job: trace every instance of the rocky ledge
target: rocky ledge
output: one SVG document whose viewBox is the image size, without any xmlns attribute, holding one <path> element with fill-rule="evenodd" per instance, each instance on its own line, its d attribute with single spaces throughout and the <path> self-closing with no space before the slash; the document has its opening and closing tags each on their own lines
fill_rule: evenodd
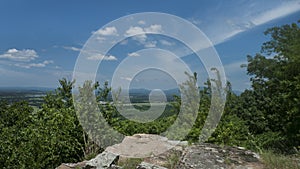
<svg viewBox="0 0 300 169">
<path fill-rule="evenodd" d="M 161 136 L 148 134 L 136 134 L 134 135 L 125 137 L 122 143 L 107 147 L 105 151 L 90 160 L 72 164 L 66 163 L 61 164 L 57 169 L 122 169 L 122 167 L 117 165 L 120 161 L 125 161 L 132 158 L 138 158 L 142 160 L 142 162 L 133 168 L 140 169 L 195 169 L 262 169 L 263 167 L 259 155 L 242 147 L 229 147 L 225 146 L 223 147 L 211 144 L 204 143 L 202 144 L 187 145 L 187 142 L 173 141 Z"/>
</svg>

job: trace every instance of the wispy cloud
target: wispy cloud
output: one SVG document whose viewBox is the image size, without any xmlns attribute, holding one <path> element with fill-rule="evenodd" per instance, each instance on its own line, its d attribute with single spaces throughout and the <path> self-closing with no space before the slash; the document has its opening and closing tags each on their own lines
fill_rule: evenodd
<svg viewBox="0 0 300 169">
<path fill-rule="evenodd" d="M 256 25 L 260 25 L 266 23 L 275 19 L 277 19 L 291 14 L 300 10 L 300 1 L 286 1 L 286 3 L 284 3 L 281 5 L 272 9 L 266 11 L 258 15 L 252 19 L 252 22 Z"/>
<path fill-rule="evenodd" d="M 128 55 L 126 56 L 133 57 L 137 57 L 141 55 L 135 52 L 131 52 L 133 53 L 128 53 Z"/>
<path fill-rule="evenodd" d="M 149 41 L 144 44 L 145 48 L 152 48 L 156 47 L 157 42 L 155 41 Z"/>
<path fill-rule="evenodd" d="M 230 11 L 224 15 L 216 13 L 213 14 L 215 19 L 208 21 L 198 17 L 189 18 L 190 21 L 198 26 L 208 37 L 214 45 L 222 43 L 230 39 L 243 32 L 247 31 L 256 27 L 267 23 L 274 20 L 287 16 L 296 12 L 300 11 L 300 1 L 292 0 L 293 1 L 268 2 L 258 1 L 254 3 L 249 2 L 245 2 L 245 4 L 240 4 L 239 8 L 233 11 Z M 263 3 L 271 3 L 270 6 L 267 6 Z"/>
<path fill-rule="evenodd" d="M 230 82 L 232 83 L 234 89 L 242 91 L 245 90 L 243 89 L 250 88 L 250 83 L 249 76 L 247 76 L 247 72 L 245 68 L 241 68 L 241 65 L 245 64 L 248 62 L 245 60 L 241 60 L 226 64 L 225 63 L 224 67 L 226 74 L 226 79 Z"/>
<path fill-rule="evenodd" d="M 147 23 L 143 20 L 141 20 L 137 22 L 139 23 L 137 24 L 141 25 L 145 25 Z"/>
<path fill-rule="evenodd" d="M 68 46 L 63 46 L 64 49 L 78 52 L 79 51 L 81 51 L 81 49 L 76 47 Z"/>
<path fill-rule="evenodd" d="M 199 25 L 203 22 L 200 20 L 192 17 L 187 19 L 188 20 L 192 23 L 196 25 Z"/>
<path fill-rule="evenodd" d="M 51 60 L 46 60 L 40 63 L 31 63 L 27 64 L 23 63 L 18 63 L 14 64 L 15 66 L 23 68 L 29 69 L 34 67 L 39 68 L 45 67 L 49 64 L 55 63 Z"/>
<path fill-rule="evenodd" d="M 121 77 L 122 80 L 131 81 L 132 81 L 132 78 L 128 77 Z"/>
<path fill-rule="evenodd" d="M 173 46 L 176 44 L 174 42 L 170 42 L 166 40 L 162 39 L 163 40 L 159 40 L 160 44 L 167 46 Z"/>
</svg>

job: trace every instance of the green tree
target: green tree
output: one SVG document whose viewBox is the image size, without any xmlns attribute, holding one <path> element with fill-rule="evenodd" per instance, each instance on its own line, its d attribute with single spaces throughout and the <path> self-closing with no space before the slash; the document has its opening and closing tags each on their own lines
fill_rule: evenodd
<svg viewBox="0 0 300 169">
<path fill-rule="evenodd" d="M 60 163 L 65 162 L 74 162 L 83 159 L 84 155 L 83 144 L 83 131 L 81 126 L 77 118 L 75 110 L 73 105 L 72 92 L 74 81 L 68 81 L 66 78 L 59 80 L 60 86 L 56 89 L 54 93 L 49 93 L 45 98 L 45 102 L 40 110 L 36 114 L 34 126 L 31 127 L 34 131 L 32 140 L 38 148 L 36 155 L 36 163 L 40 164 L 39 168 L 53 168 L 57 167 Z"/>
<path fill-rule="evenodd" d="M 299 67 L 300 63 L 300 29 L 298 23 L 292 23 L 292 24 L 268 29 L 265 34 L 270 36 L 272 38 L 263 44 L 261 52 L 253 56 L 248 56 L 248 64 L 246 65 L 248 73 L 251 77 L 252 87 L 253 90 L 243 92 L 242 97 L 244 103 L 241 117 L 247 121 L 250 127 L 250 131 L 258 135 L 266 133 L 274 133 L 270 135 L 277 135 L 278 140 L 275 144 L 272 140 L 264 145 L 267 147 L 274 147 L 281 149 L 286 149 L 286 147 L 296 147 L 300 145 L 300 71 Z"/>
<path fill-rule="evenodd" d="M 83 139 L 82 135 L 83 131 L 77 118 L 72 102 L 72 95 L 71 91 L 73 83 L 64 79 L 60 81 L 61 86 L 53 93 L 49 93 L 45 98 L 45 102 L 40 110 L 33 111 L 35 110 L 25 102 L 18 102 L 10 105 L 6 103 L 0 103 L 0 168 L 55 168 L 63 162 L 75 162 L 83 159 Z"/>
<path fill-rule="evenodd" d="M 29 163 L 34 163 L 34 159 L 28 158 L 33 154 L 30 151 L 33 145 L 31 147 L 27 146 L 31 144 L 30 132 L 31 133 L 33 132 L 29 130 L 33 122 L 34 122 L 32 118 L 33 114 L 33 108 L 29 106 L 27 102 L 22 102 L 14 103 L 10 105 L 2 101 L 0 104 L 0 147 L 0 168 L 26 168 L 27 165 L 34 166 Z"/>
</svg>

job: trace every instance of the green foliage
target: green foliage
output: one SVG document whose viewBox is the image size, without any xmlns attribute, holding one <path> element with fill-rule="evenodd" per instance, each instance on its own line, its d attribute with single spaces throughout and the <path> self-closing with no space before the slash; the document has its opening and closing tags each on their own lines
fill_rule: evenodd
<svg viewBox="0 0 300 169">
<path fill-rule="evenodd" d="M 248 73 L 251 77 L 252 85 L 253 90 L 244 92 L 241 97 L 241 106 L 239 116 L 246 121 L 249 126 L 250 131 L 258 141 L 265 148 L 274 148 L 284 151 L 300 145 L 300 86 L 300 71 L 299 67 L 300 63 L 300 27 L 295 23 L 289 25 L 285 25 L 268 29 L 265 34 L 271 36 L 271 40 L 263 44 L 261 53 L 253 57 L 248 55 L 248 62 L 247 69 Z M 267 139 L 270 135 L 276 136 L 273 140 Z M 270 55 L 274 57 L 265 57 Z"/>
<path fill-rule="evenodd" d="M 31 113 L 32 115 L 33 109 L 27 104 L 29 103 L 23 102 L 15 103 L 11 105 L 2 102 L 0 109 L 1 114 L 0 121 L 1 128 L 0 129 L 0 168 L 25 168 L 27 164 L 34 161 L 34 159 L 29 159 L 28 156 L 31 156 L 30 147 L 26 146 L 31 142 L 30 134 L 33 132 L 29 130 L 29 128 L 33 122 Z"/>
<path fill-rule="evenodd" d="M 239 97 L 231 92 L 231 87 L 230 83 L 227 84 L 228 88 L 227 102 L 225 108 L 222 118 L 216 130 L 208 141 L 214 143 L 230 145 L 241 145 L 255 150 L 272 149 L 281 152 L 293 152 L 295 147 L 299 147 L 300 143 L 300 70 L 298 66 L 300 65 L 300 27 L 296 23 L 268 29 L 264 34 L 270 35 L 271 40 L 263 44 L 261 53 L 257 54 L 253 57 L 248 55 L 248 64 L 243 66 L 247 68 L 248 73 L 251 77 L 252 86 L 252 90 L 245 90 Z M 196 123 L 186 139 L 192 142 L 197 141 L 206 118 L 210 103 L 213 103 L 212 99 L 212 83 L 218 84 L 221 81 L 215 80 L 211 80 L 206 83 L 206 87 L 200 91 L 201 99 L 198 116 L 196 120 Z"/>
<path fill-rule="evenodd" d="M 241 146 L 245 146 L 248 136 L 249 131 L 247 126 L 246 126 L 244 121 L 239 118 L 235 115 L 224 115 L 218 126 L 215 131 L 209 139 L 208 141 L 214 143 L 220 144 L 222 145 Z"/>
<path fill-rule="evenodd" d="M 9 105 L 1 102 L 0 115 L 1 124 L 0 157 L 0 168 L 54 168 L 63 162 L 74 162 L 79 160 L 83 157 L 82 145 L 83 141 L 82 136 L 83 131 L 76 116 L 74 108 L 72 105 L 71 91 L 73 83 L 64 79 L 60 81 L 61 85 L 55 93 L 49 93 L 45 98 L 45 103 L 40 110 L 34 110 L 25 102 L 16 103 Z"/>
</svg>

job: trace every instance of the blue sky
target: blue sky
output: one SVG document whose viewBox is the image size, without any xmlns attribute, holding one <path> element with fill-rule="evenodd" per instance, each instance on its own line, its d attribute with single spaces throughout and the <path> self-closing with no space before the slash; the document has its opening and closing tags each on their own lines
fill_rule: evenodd
<svg viewBox="0 0 300 169">
<path fill-rule="evenodd" d="M 63 77 L 71 78 L 79 52 L 88 39 L 102 27 L 110 22 L 126 15 L 142 12 L 160 12 L 175 15 L 185 19 L 196 25 L 210 40 L 214 45 L 224 66 L 227 79 L 231 82 L 234 90 L 243 90 L 250 87 L 250 82 L 245 70 L 240 68 L 241 64 L 246 63 L 247 54 L 253 55 L 260 51 L 261 44 L 270 38 L 262 34 L 267 28 L 295 22 L 300 19 L 300 0 L 268 0 L 264 1 L 256 0 L 249 1 L 243 0 L 215 1 L 217 0 L 205 1 L 196 0 L 192 1 L 155 0 L 147 1 L 136 0 L 122 1 L 111 0 L 107 1 L 81 1 L 77 0 L 69 1 L 61 1 L 47 0 L 43 1 L 33 0 L 28 1 L 22 0 L 2 0 L 0 4 L 0 87 L 7 86 L 22 86 L 57 87 L 59 79 Z M 134 50 L 143 48 L 167 46 L 179 42 L 168 37 L 157 37 L 153 36 L 147 37 L 151 43 L 140 45 L 129 38 L 126 47 L 119 44 L 112 49 L 100 68 L 98 77 L 100 81 L 107 80 L 111 81 L 111 76 L 120 61 L 118 57 L 123 58 L 134 56 Z M 153 71 L 152 74 L 146 74 L 136 78 L 136 86 L 144 86 L 150 88 L 158 84 L 169 83 L 175 83 L 169 76 L 161 72 Z M 192 55 L 183 59 L 193 70 L 198 70 L 199 63 L 195 64 L 195 59 Z M 144 77 L 149 77 L 143 85 L 138 83 Z M 114 30 L 102 29 L 103 33 L 113 33 Z M 199 70 L 201 78 L 206 76 Z M 125 80 L 133 80 L 127 77 L 121 77 Z M 90 58 L 96 61 L 100 58 Z M 151 79 L 151 75 L 156 77 Z M 169 49 L 173 51 L 174 47 Z"/>
</svg>

